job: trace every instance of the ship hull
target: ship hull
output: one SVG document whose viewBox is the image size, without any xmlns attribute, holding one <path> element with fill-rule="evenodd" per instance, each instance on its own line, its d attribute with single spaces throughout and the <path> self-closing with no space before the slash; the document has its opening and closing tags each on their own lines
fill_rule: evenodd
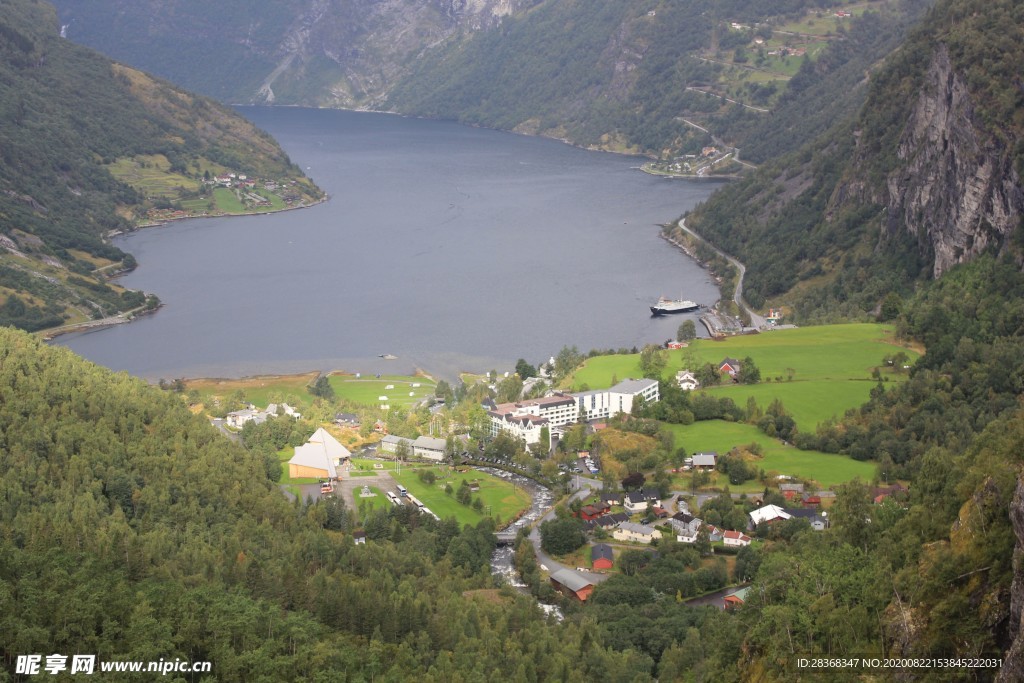
<svg viewBox="0 0 1024 683">
<path fill-rule="evenodd" d="M 701 307 L 697 304 L 690 304 L 692 305 L 666 306 L 658 305 L 650 306 L 651 313 L 656 316 L 690 312 L 698 310 Z"/>
</svg>

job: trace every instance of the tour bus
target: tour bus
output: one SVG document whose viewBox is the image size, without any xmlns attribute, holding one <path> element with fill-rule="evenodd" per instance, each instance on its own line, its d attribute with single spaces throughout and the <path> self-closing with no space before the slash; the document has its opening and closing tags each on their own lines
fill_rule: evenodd
<svg viewBox="0 0 1024 683">
<path fill-rule="evenodd" d="M 408 492 L 406 488 L 400 484 L 397 484 L 397 489 L 402 497 L 406 497 L 408 496 Z"/>
</svg>

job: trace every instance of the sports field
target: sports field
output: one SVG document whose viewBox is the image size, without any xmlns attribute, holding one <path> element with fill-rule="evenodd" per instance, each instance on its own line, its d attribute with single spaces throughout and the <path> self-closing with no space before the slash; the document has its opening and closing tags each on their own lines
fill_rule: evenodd
<svg viewBox="0 0 1024 683">
<path fill-rule="evenodd" d="M 396 375 L 383 375 L 379 378 L 373 375 L 365 375 L 358 377 L 352 374 L 331 374 L 328 379 L 337 398 L 346 399 L 358 404 L 373 407 L 384 405 L 411 406 L 434 394 L 436 382 L 428 377 Z"/>
</svg>

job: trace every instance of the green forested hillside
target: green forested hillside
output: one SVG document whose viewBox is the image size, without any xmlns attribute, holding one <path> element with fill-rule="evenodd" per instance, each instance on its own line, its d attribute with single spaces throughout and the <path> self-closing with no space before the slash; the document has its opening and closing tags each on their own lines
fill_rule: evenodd
<svg viewBox="0 0 1024 683">
<path fill-rule="evenodd" d="M 646 656 L 608 651 L 594 623 L 551 625 L 530 600 L 510 592 L 474 592 L 493 587 L 487 563 L 494 543 L 491 525 L 461 529 L 452 521 L 437 523 L 415 512 L 381 511 L 361 521 L 338 505 L 289 503 L 267 476 L 264 464 L 188 411 L 176 395 L 94 366 L 62 349 L 49 348 L 21 332 L 0 327 L 0 485 L 5 503 L 0 516 L 0 649 L 9 673 L 18 654 L 96 653 L 101 660 L 122 659 L 212 661 L 213 679 L 226 681 L 339 680 L 496 680 L 630 680 L 651 667 Z M 350 531 L 364 524 L 370 543 L 355 547 Z"/>
<path fill-rule="evenodd" d="M 274 141 L 226 108 L 207 99 L 189 95 L 60 38 L 54 8 L 37 0 L 2 0 L 0 10 L 0 323 L 31 329 L 50 327 L 62 322 L 98 318 L 143 305 L 143 296 L 106 283 L 105 274 L 134 266 L 134 261 L 104 240 L 108 232 L 131 228 L 148 210 L 168 201 L 113 177 L 111 170 L 116 163 L 146 158 L 162 158 L 181 184 L 224 168 L 261 177 L 303 178 Z M 304 179 L 299 186 L 310 201 L 319 191 Z"/>
<path fill-rule="evenodd" d="M 647 0 L 643 2 L 548 2 L 504 22 L 500 30 L 473 36 L 472 40 L 429 53 L 388 96 L 389 106 L 404 111 L 477 124 L 561 136 L 585 145 L 626 148 L 651 154 L 697 152 L 711 140 L 683 122 L 681 117 L 700 121 L 731 144 L 744 147 L 751 129 L 762 126 L 764 115 L 691 88 L 723 93 L 735 98 L 768 106 L 770 94 L 785 90 L 786 80 L 775 80 L 768 68 L 756 67 L 732 78 L 738 81 L 725 86 L 723 73 L 747 66 L 733 61 L 736 51 L 748 48 L 756 36 L 772 36 L 788 19 L 841 4 L 837 2 L 666 2 Z M 875 24 L 859 51 L 861 58 L 878 58 L 880 45 L 884 46 L 904 20 L 903 10 L 890 13 L 886 25 Z M 795 64 L 812 62 L 811 58 L 793 58 Z"/>
<path fill-rule="evenodd" d="M 935 360 L 925 356 L 906 385 L 878 392 L 859 413 L 808 438 L 878 460 L 887 477 L 910 481 L 910 500 L 873 505 L 871 486 L 856 482 L 839 488 L 828 532 L 812 532 L 802 521 L 760 532 L 766 543 L 740 552 L 734 565 L 701 556 L 692 546 L 665 540 L 656 557 L 637 550 L 618 558 L 625 570 L 598 587 L 586 607 L 564 604 L 565 621 L 550 622 L 527 596 L 494 588 L 487 564 L 494 543 L 491 524 L 462 528 L 397 508 L 359 515 L 332 501 L 289 503 L 269 478 L 266 458 L 238 447 L 188 410 L 177 395 L 89 364 L 64 349 L 48 347 L 22 332 L 0 328 L 0 485 L 6 503 L 0 513 L 0 648 L 9 667 L 22 653 L 97 653 L 101 661 L 121 659 L 211 661 L 215 680 L 521 680 L 526 681 L 793 680 L 796 655 L 951 657 L 1002 657 L 1010 641 L 1013 532 L 1006 511 L 1014 490 L 1024 436 L 1024 420 L 1016 401 L 1022 375 L 1019 306 L 1007 310 L 988 304 L 996 291 L 1018 291 L 1023 280 L 1010 264 L 984 260 L 953 272 L 936 288 L 908 306 L 906 329 L 936 345 Z M 690 608 L 679 601 L 697 585 L 752 579 L 751 598 L 735 613 Z M 529 542 L 516 555 L 529 584 L 545 593 Z M 727 498 L 702 504 L 702 515 L 735 505 Z M 350 532 L 362 526 L 369 543 L 355 546 Z M 957 311 L 949 331 L 936 310 Z"/>
<path fill-rule="evenodd" d="M 787 0 L 783 2 L 726 0 L 709 4 L 695 0 L 562 1 L 530 0 L 422 3 L 404 0 L 360 4 L 345 0 L 202 4 L 191 0 L 168 2 L 124 0 L 55 0 L 70 38 L 219 98 L 236 101 L 386 109 L 568 139 L 579 144 L 665 156 L 699 152 L 713 140 L 701 127 L 759 163 L 779 155 L 861 103 L 863 73 L 893 48 L 906 27 L 931 0 Z"/>
</svg>

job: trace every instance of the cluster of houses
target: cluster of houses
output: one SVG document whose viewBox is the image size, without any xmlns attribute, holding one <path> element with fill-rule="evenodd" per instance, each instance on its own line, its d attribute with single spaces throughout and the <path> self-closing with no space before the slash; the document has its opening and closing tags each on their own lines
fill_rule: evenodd
<svg viewBox="0 0 1024 683">
<path fill-rule="evenodd" d="M 265 410 L 261 410 L 251 403 L 244 409 L 230 412 L 226 415 L 225 422 L 230 428 L 241 429 L 248 421 L 257 424 L 262 424 L 268 419 L 283 414 L 297 420 L 301 418 L 301 414 L 285 402 L 280 404 L 272 403 Z"/>
<path fill-rule="evenodd" d="M 289 477 L 294 478 L 311 478 L 333 480 L 339 479 L 339 473 L 341 469 L 351 458 L 351 453 L 322 427 L 316 430 L 303 445 L 295 447 L 294 455 L 289 461 Z"/>
<path fill-rule="evenodd" d="M 606 419 L 622 413 L 631 414 L 635 401 L 640 397 L 647 402 L 655 402 L 660 399 L 658 381 L 650 379 L 627 379 L 608 389 L 571 393 L 555 393 L 547 397 L 500 404 L 489 401 L 483 403 L 490 419 L 491 436 L 495 436 L 504 431 L 524 440 L 527 445 L 541 442 L 543 430 L 548 429 L 549 448 L 551 438 L 559 436 L 566 427 L 582 420 L 591 421 Z"/>
<path fill-rule="evenodd" d="M 692 371 L 688 369 L 684 369 L 677 372 L 675 378 L 676 383 L 679 388 L 685 391 L 692 391 L 700 388 L 701 384 Z M 718 371 L 721 376 L 728 375 L 731 379 L 736 380 L 741 370 L 741 362 L 734 358 L 725 357 L 717 366 Z"/>
</svg>

